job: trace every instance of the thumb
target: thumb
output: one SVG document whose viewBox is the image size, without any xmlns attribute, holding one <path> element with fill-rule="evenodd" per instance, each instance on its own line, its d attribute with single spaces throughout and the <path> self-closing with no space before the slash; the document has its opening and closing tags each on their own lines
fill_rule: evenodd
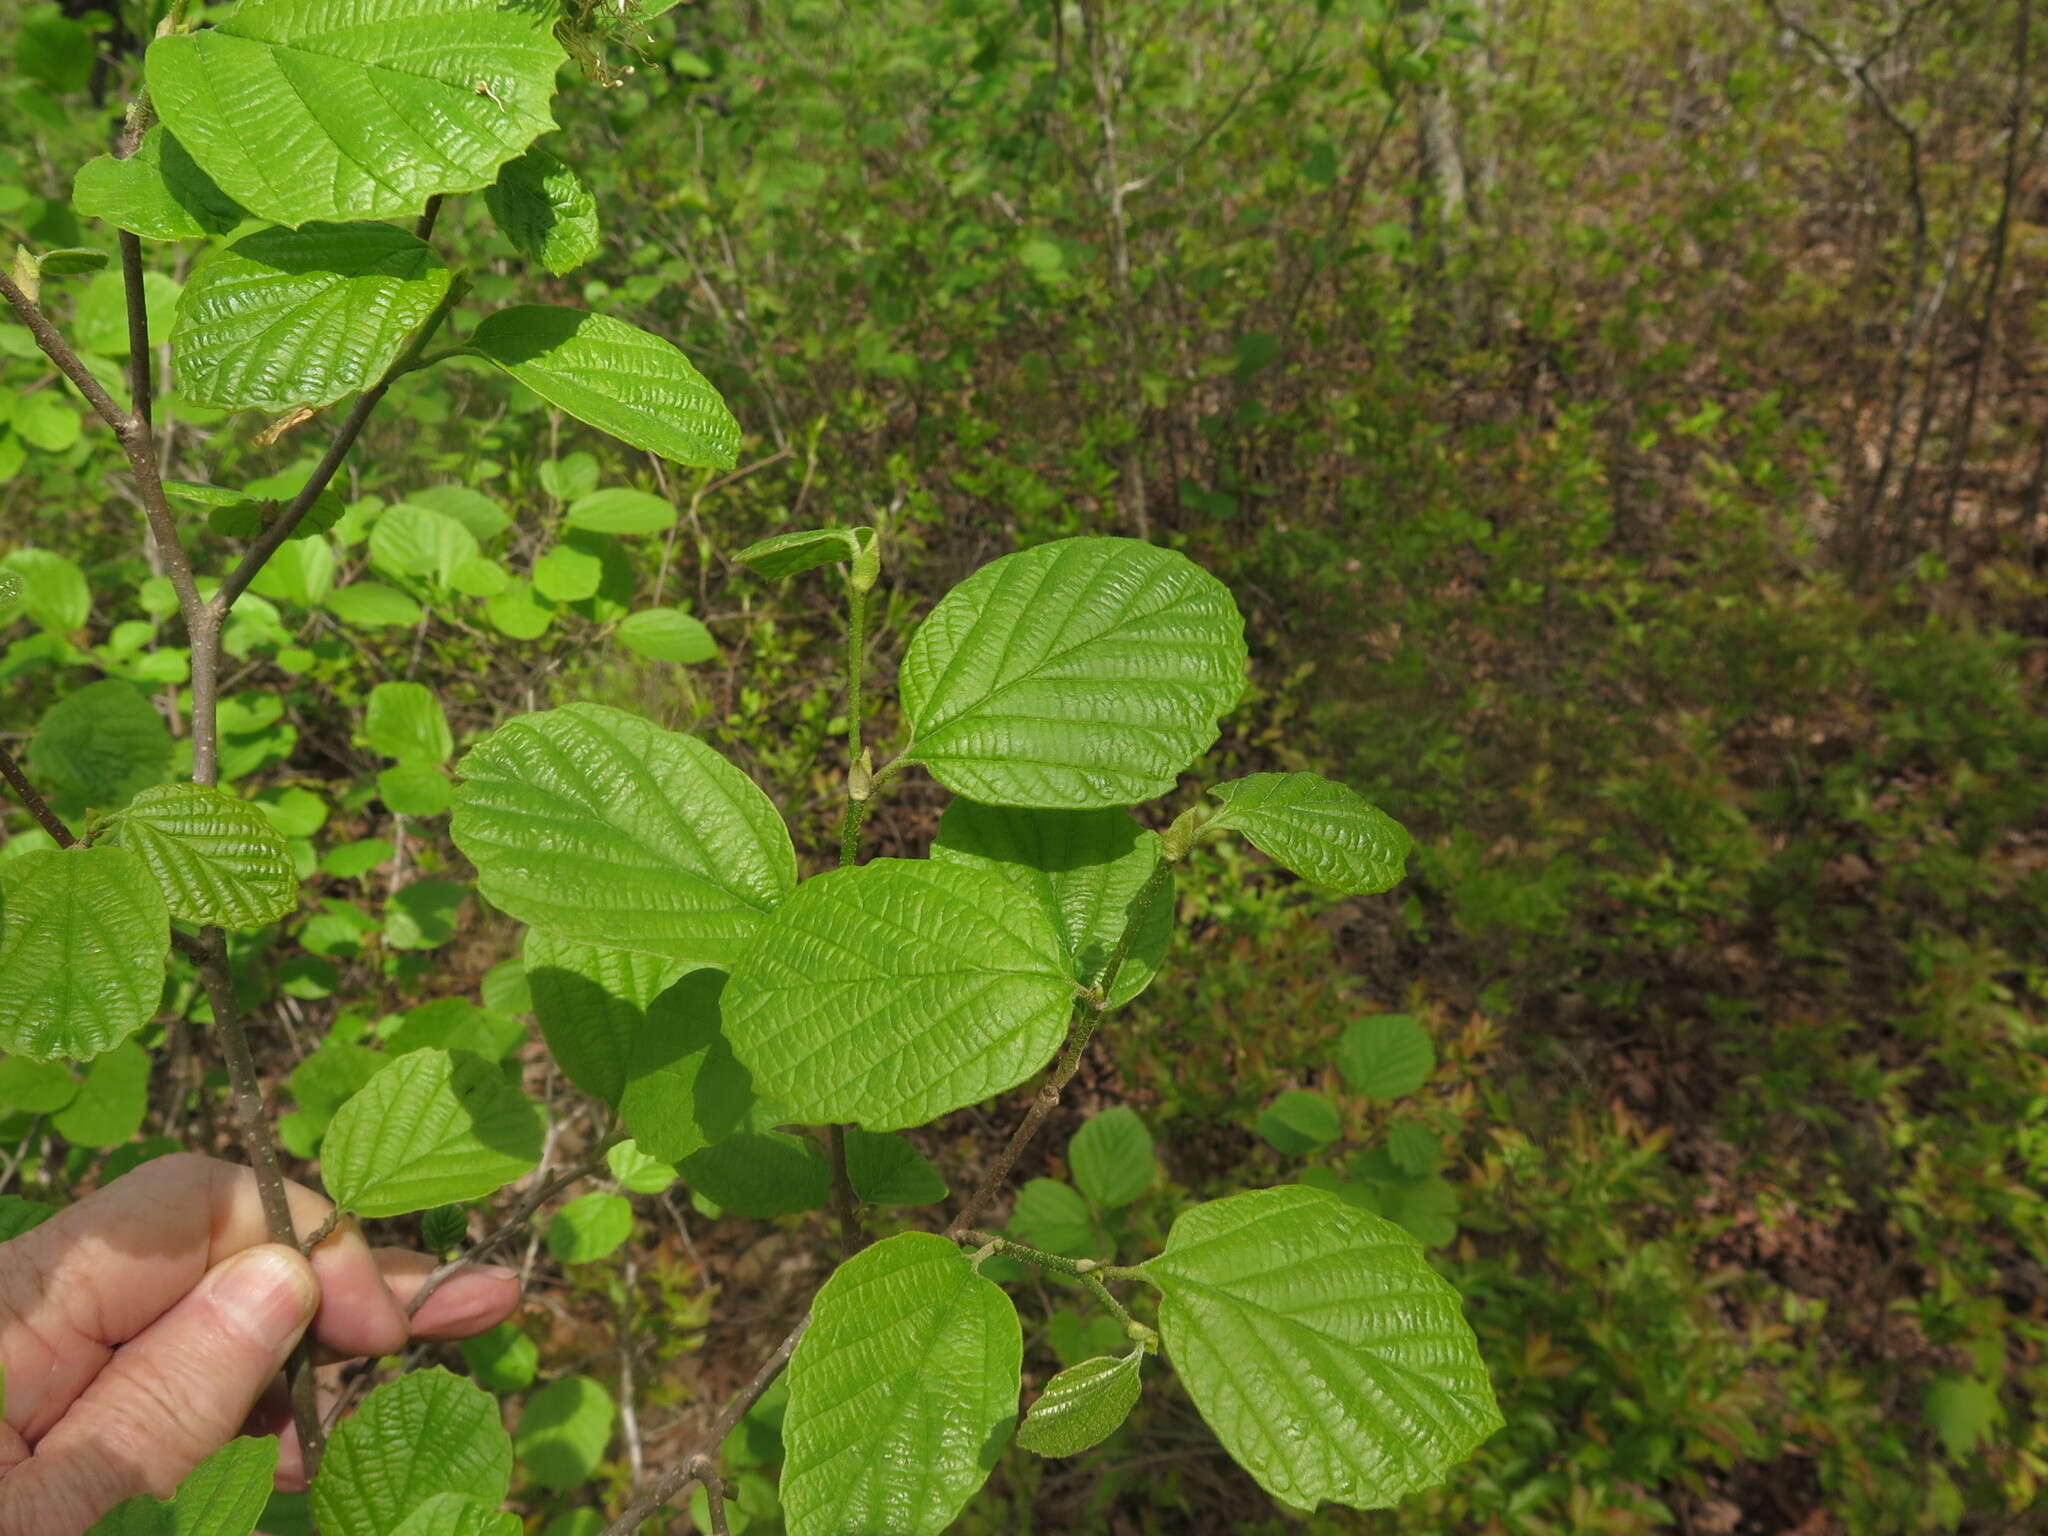
<svg viewBox="0 0 2048 1536">
<path fill-rule="evenodd" d="M 65 1536 L 84 1529 L 115 1503 L 142 1492 L 168 1496 L 193 1467 L 233 1438 L 313 1317 L 320 1296 L 308 1261 L 287 1246 L 263 1245 L 242 1251 L 213 1268 L 190 1293 L 122 1348 L 37 1446 L 34 1458 L 8 1476 L 3 1490 L 11 1513 L 26 1517 L 20 1525 L 6 1525 L 9 1536 Z"/>
</svg>

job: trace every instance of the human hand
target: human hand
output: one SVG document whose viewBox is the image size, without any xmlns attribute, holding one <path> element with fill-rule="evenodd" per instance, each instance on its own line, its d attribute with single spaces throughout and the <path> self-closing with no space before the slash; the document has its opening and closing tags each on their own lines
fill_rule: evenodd
<svg viewBox="0 0 2048 1536">
<path fill-rule="evenodd" d="M 0 1423 L 0 1536 L 78 1536 L 112 1505 L 141 1492 L 166 1497 L 193 1467 L 246 1428 L 280 1434 L 279 1487 L 304 1486 L 297 1434 L 286 1424 L 249 1422 L 309 1322 L 322 1360 L 395 1353 L 410 1341 L 463 1338 L 488 1330 L 515 1310 L 520 1288 L 513 1272 L 488 1266 L 455 1275 L 408 1321 L 404 1307 L 434 1265 L 423 1253 L 369 1247 L 352 1224 L 345 1224 L 308 1259 L 268 1241 L 257 1186 L 249 1169 L 190 1153 L 148 1162 L 0 1248 L 0 1366 L 4 1366 L 5 1411 Z M 332 1205 L 310 1189 L 290 1185 L 292 1213 L 301 1233 L 317 1229 Z"/>
</svg>

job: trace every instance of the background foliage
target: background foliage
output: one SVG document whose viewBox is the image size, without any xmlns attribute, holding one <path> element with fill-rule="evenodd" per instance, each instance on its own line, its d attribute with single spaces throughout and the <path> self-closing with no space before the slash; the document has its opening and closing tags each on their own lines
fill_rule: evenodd
<svg viewBox="0 0 2048 1536">
<path fill-rule="evenodd" d="M 223 775 L 264 805 L 320 894 L 235 956 L 285 995 L 261 1029 L 302 1155 L 361 1078 L 348 1049 L 403 1035 L 509 1055 L 525 1008 L 508 922 L 480 904 L 447 835 L 448 761 L 507 714 L 574 700 L 619 704 L 716 741 L 809 826 L 806 869 L 828 849 L 836 702 L 824 589 L 755 580 L 726 557 L 785 526 L 875 524 L 887 550 L 877 668 L 939 592 L 990 556 L 1067 533 L 1127 532 L 1176 546 L 1225 579 L 1248 614 L 1256 695 L 1223 744 L 1228 770 L 1318 769 L 1358 786 L 1418 838 L 1397 896 L 1328 905 L 1231 847 L 1204 848 L 1178 897 L 1210 965 L 1165 969 L 1059 1116 L 1069 1135 L 1108 1101 L 1133 1109 L 1162 1170 L 1133 1193 L 1064 1133 L 1035 1158 L 1012 1227 L 1153 1254 L 1189 1199 L 1299 1175 L 1401 1219 L 1466 1295 L 1509 1423 L 1447 1487 L 1381 1517 L 1325 1511 L 1312 1529 L 1516 1532 L 2013 1530 L 2037 1515 L 2048 1467 L 2048 1096 L 2043 668 L 2048 430 L 2035 380 L 2047 242 L 2031 0 L 1692 6 L 987 0 L 700 2 L 585 40 L 601 90 L 565 93 L 551 147 L 586 173 L 608 211 L 591 264 L 557 277 L 526 268 L 469 198 L 443 217 L 499 254 L 472 299 L 591 302 L 677 341 L 727 395 L 746 433 L 734 471 L 685 476 L 575 426 L 480 362 L 401 380 L 322 535 L 290 544 L 230 625 Z M 568 1536 L 589 1466 L 617 1493 L 777 1338 L 831 1263 L 823 1218 L 706 1217 L 620 1178 L 659 1240 L 605 1251 L 573 1204 L 524 1259 L 545 1281 L 516 1329 L 449 1362 L 525 1400 L 514 1423 L 567 1469 L 514 1494 Z M 145 782 L 178 774 L 176 623 L 120 472 L 18 328 L 0 328 L 0 567 L 23 579 L 0 636 L 0 733 L 18 747 L 84 683 L 151 700 Z M 13 66 L 0 81 L 0 235 L 45 249 L 104 243 L 66 211 L 68 169 L 105 148 L 151 8 L 4 3 Z M 1172 1392 L 1155 1390 L 1104 1448 L 1066 1464 L 1011 1451 L 962 1529 L 1130 1532 L 1284 1528 Z M 229 1144 L 177 1073 L 151 1084 L 128 1047 L 94 1063 L 95 1094 L 0 1062 L 7 1193 L 61 1199 L 174 1144 Z M 268 444 L 170 390 L 168 438 L 286 493 L 310 465 L 291 429 Z M 109 371 L 126 349 L 117 273 L 46 279 L 46 300 Z M 773 1532 L 774 1399 L 749 1420 L 737 1508 Z M 105 797 L 94 760 L 51 750 L 32 767 L 63 810 Z M 903 793 L 877 815 L 882 851 L 923 851 L 939 802 Z M 973 1164 L 1003 1125 L 967 1110 L 923 1138 L 928 1154 Z M 1037 1380 L 1098 1350 L 1057 1315 L 1024 1353 Z M 11 809 L 1 858 L 46 845 Z M 615 1423 L 587 1412 L 591 1377 L 630 1409 Z M 704 1325 L 621 1339 L 655 1312 Z"/>
</svg>

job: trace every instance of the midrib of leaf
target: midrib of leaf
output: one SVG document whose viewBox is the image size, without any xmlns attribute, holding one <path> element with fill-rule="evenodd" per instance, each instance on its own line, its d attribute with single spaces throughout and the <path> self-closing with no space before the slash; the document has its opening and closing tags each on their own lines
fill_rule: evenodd
<svg viewBox="0 0 2048 1536">
<path fill-rule="evenodd" d="M 1078 604 L 1051 640 L 1054 647 L 1026 670 L 998 685 L 929 726 L 935 736 L 970 711 L 981 712 L 996 698 L 1054 666 L 1061 659 L 1100 640 L 1106 634 L 1125 625 L 1152 618 L 1162 609 L 1154 608 L 1135 614 L 1127 608 L 1116 610 L 1088 634 L 1061 646 L 1068 630 L 1087 608 Z M 927 702 L 945 692 L 976 634 L 991 621 L 990 614 L 998 605 L 992 596 L 960 641 L 939 677 L 927 690 Z M 1039 598 L 1065 563 L 1090 553 L 1083 547 L 1064 553 L 1046 571 L 1023 606 Z M 1133 603 L 1176 569 L 1171 563 L 1160 562 L 1132 596 Z M 913 720 L 908 757 L 929 740 L 922 734 L 927 722 Z M 1007 645 L 992 664 L 992 672 L 999 677 L 1011 660 L 1012 650 Z M 1113 685 L 1127 680 L 1083 678 L 1062 680 Z M 1091 580 L 1086 590 L 1091 596 L 1099 589 L 1099 583 Z M 1036 721 L 1039 716 L 1000 717 Z M 1098 561 L 1096 574 L 1106 567 Z"/>
</svg>

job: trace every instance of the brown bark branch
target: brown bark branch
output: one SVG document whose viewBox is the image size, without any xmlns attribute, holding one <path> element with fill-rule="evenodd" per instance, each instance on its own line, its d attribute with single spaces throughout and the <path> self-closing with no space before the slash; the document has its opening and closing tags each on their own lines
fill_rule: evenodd
<svg viewBox="0 0 2048 1536">
<path fill-rule="evenodd" d="M 0 746 L 0 773 L 28 811 L 61 848 L 73 846 L 78 840 L 29 781 L 13 756 L 4 746 Z"/>
</svg>

